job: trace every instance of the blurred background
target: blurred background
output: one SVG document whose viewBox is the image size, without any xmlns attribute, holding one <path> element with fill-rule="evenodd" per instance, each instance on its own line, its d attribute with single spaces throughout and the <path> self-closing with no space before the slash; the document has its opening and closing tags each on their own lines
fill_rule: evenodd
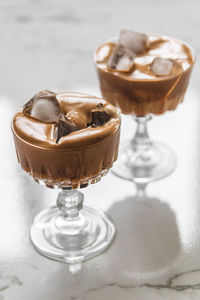
<svg viewBox="0 0 200 300">
<path fill-rule="evenodd" d="M 200 131 L 200 67 L 199 63 L 200 47 L 200 0 L 138 0 L 126 0 L 122 1 L 110 0 L 0 0 L 0 141 L 0 181 L 1 189 L 0 212 L 0 300 L 56 300 L 108 300 L 112 298 L 116 300 L 177 300 L 200 299 Z M 43 208 L 55 204 L 57 192 L 38 185 L 18 166 L 10 127 L 11 117 L 22 105 L 41 89 L 49 89 L 53 91 L 82 91 L 96 95 L 100 95 L 96 73 L 93 63 L 93 51 L 103 41 L 118 34 L 121 28 L 133 29 L 141 32 L 166 34 L 183 40 L 194 48 L 197 58 L 196 63 L 184 103 L 179 106 L 177 110 L 155 118 L 149 124 L 150 136 L 165 143 L 174 150 L 178 158 L 178 166 L 174 173 L 167 178 L 151 184 L 147 188 L 147 194 L 142 201 L 138 198 L 135 186 L 130 182 L 120 180 L 110 173 L 101 182 L 84 189 L 86 203 L 99 206 L 110 214 L 116 224 L 117 236 L 111 248 L 103 254 L 85 263 L 80 273 L 72 275 L 65 264 L 48 260 L 35 252 L 29 240 L 29 230 L 33 217 Z M 123 117 L 121 140 L 133 137 L 136 126 L 130 117 Z"/>
<path fill-rule="evenodd" d="M 179 38 L 192 45 L 198 55 L 200 54 L 199 37 L 199 28 L 200 4 L 198 0 L 185 1 L 179 0 L 142 0 L 138 1 L 132 0 L 119 1 L 113 0 L 103 0 L 99 1 L 91 0 L 53 0 L 0 0 L 0 29 L 1 51 L 0 59 L 1 81 L 1 94 L 9 96 L 21 104 L 36 92 L 42 89 L 51 89 L 57 91 L 84 89 L 92 90 L 98 89 L 97 79 L 92 58 L 94 49 L 103 41 L 118 34 L 121 28 L 131 28 L 137 31 L 153 33 L 161 33 Z M 192 82 L 198 84 L 198 78 L 194 74 Z M 197 70 L 200 65 L 196 65 Z"/>
</svg>

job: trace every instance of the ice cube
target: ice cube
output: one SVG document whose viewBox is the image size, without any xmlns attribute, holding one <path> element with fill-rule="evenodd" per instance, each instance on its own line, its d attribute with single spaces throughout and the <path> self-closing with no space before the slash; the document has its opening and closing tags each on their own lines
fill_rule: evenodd
<svg viewBox="0 0 200 300">
<path fill-rule="evenodd" d="M 135 53 L 137 54 L 141 54 L 142 53 L 148 48 L 149 44 L 149 39 L 147 34 L 141 33 L 129 30 L 121 30 L 119 38 L 119 44 L 123 45 L 124 47 L 129 49 Z"/>
<path fill-rule="evenodd" d="M 128 70 L 130 66 L 131 65 L 133 60 L 129 57 L 130 56 L 125 55 L 121 57 L 120 57 L 116 65 L 116 69 L 119 70 Z"/>
<path fill-rule="evenodd" d="M 57 119 L 61 112 L 61 108 L 60 105 L 53 92 L 47 91 L 42 91 L 37 94 L 29 101 L 24 105 L 24 112 L 29 114 L 33 117 L 41 121 L 46 122 L 56 122 Z"/>
<path fill-rule="evenodd" d="M 107 63 L 108 68 L 113 69 L 120 71 L 128 72 L 133 64 L 135 55 L 131 50 L 127 49 L 123 46 L 121 45 L 117 45 L 114 49 L 111 55 L 108 60 L 108 65 Z"/>
<path fill-rule="evenodd" d="M 60 110 L 57 104 L 58 103 L 55 103 L 54 99 L 39 99 L 35 101 L 32 107 L 31 114 L 31 116 L 41 121 L 48 122 L 55 122 L 59 116 Z"/>
<path fill-rule="evenodd" d="M 170 75 L 171 72 L 173 67 L 173 61 L 169 59 L 158 57 L 153 60 L 153 61 L 150 68 L 153 73 L 157 76 L 165 76 Z"/>
<path fill-rule="evenodd" d="M 55 93 L 51 91 L 47 90 L 43 90 L 34 95 L 33 99 L 46 98 L 48 98 L 55 97 Z"/>
</svg>

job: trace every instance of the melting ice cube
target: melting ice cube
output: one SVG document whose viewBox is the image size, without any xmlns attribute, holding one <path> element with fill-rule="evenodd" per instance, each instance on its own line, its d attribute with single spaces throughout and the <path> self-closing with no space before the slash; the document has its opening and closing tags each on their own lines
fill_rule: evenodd
<svg viewBox="0 0 200 300">
<path fill-rule="evenodd" d="M 46 98 L 48 98 L 55 97 L 55 93 L 51 91 L 47 90 L 43 90 L 34 95 L 33 99 Z"/>
<path fill-rule="evenodd" d="M 170 74 L 172 70 L 173 65 L 173 61 L 172 60 L 158 57 L 156 58 L 155 58 L 151 65 L 151 70 L 155 75 L 160 76 L 166 76 Z"/>
<path fill-rule="evenodd" d="M 57 119 L 61 112 L 61 110 L 60 105 L 55 96 L 55 94 L 49 91 L 42 91 L 34 96 L 31 100 L 26 103 L 24 107 L 24 112 L 29 114 L 33 117 L 41 121 L 46 122 L 56 122 Z"/>
<path fill-rule="evenodd" d="M 111 55 L 108 60 L 108 68 L 113 69 L 117 69 L 115 70 L 127 72 L 133 64 L 134 58 L 137 55 L 130 50 L 121 45 L 117 45 L 114 49 Z"/>
<path fill-rule="evenodd" d="M 148 35 L 141 33 L 129 30 L 121 30 L 119 40 L 119 44 L 123 45 L 124 47 L 129 49 L 135 53 L 138 54 L 142 53 L 148 48 L 149 44 L 149 40 Z"/>
</svg>

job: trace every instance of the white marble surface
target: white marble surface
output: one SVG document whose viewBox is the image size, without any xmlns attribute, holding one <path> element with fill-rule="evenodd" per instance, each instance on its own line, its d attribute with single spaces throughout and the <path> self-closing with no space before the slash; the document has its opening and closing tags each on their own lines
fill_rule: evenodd
<svg viewBox="0 0 200 300">
<path fill-rule="evenodd" d="M 0 299 L 7 300 L 56 300 L 103 300 L 124 300 L 173 300 L 200 299 L 200 128 L 200 90 L 199 83 L 200 71 L 199 64 L 200 46 L 199 42 L 200 4 L 198 0 L 183 1 L 179 0 L 169 1 L 148 0 L 118 2 L 114 1 L 69 0 L 49 1 L 1 0 L 0 5 L 0 38 L 1 42 L 0 59 L 1 84 L 0 97 L 0 138 L 1 142 L 0 153 L 0 178 L 1 190 L 0 213 Z M 176 171 L 169 177 L 148 186 L 146 196 L 139 198 L 133 184 L 119 179 L 110 173 L 100 182 L 84 190 L 87 205 L 96 205 L 107 211 L 112 217 L 117 227 L 117 236 L 111 248 L 103 254 L 85 263 L 81 271 L 73 276 L 65 264 L 49 260 L 36 253 L 29 240 L 29 228 L 35 214 L 45 207 L 55 204 L 56 192 L 39 186 L 21 170 L 17 164 L 10 128 L 10 120 L 14 111 L 37 91 L 46 88 L 58 91 L 76 90 L 99 94 L 98 83 L 92 61 L 92 51 L 102 41 L 117 34 L 121 27 L 134 28 L 141 31 L 158 32 L 174 36 L 184 40 L 193 46 L 197 54 L 197 62 L 185 101 L 176 111 L 153 119 L 149 125 L 150 134 L 156 139 L 164 142 L 173 148 L 178 157 L 178 165 Z M 122 139 L 131 138 L 136 127 L 130 117 L 123 118 Z"/>
</svg>

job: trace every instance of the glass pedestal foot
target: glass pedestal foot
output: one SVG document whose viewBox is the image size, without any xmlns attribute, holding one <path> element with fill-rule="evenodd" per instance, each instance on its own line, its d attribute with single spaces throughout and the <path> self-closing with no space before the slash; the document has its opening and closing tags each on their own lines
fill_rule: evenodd
<svg viewBox="0 0 200 300">
<path fill-rule="evenodd" d="M 91 258 L 101 253 L 110 246 L 115 234 L 115 228 L 110 218 L 105 213 L 90 207 L 85 207 L 82 209 L 83 194 L 75 189 L 70 191 L 63 191 L 59 193 L 57 203 L 58 207 L 52 207 L 44 210 L 35 217 L 30 233 L 32 242 L 37 251 L 51 259 L 58 260 L 68 263 L 79 263 Z"/>
<path fill-rule="evenodd" d="M 176 166 L 177 161 L 176 157 L 174 153 L 171 149 L 164 145 L 160 143 L 156 142 L 152 142 L 150 147 L 142 151 L 136 152 L 133 147 L 132 142 L 124 142 L 126 143 L 121 143 L 118 160 L 112 169 L 112 172 L 119 177 L 128 180 L 133 181 L 136 183 L 148 183 L 165 177 L 171 174 L 174 170 Z"/>
</svg>

